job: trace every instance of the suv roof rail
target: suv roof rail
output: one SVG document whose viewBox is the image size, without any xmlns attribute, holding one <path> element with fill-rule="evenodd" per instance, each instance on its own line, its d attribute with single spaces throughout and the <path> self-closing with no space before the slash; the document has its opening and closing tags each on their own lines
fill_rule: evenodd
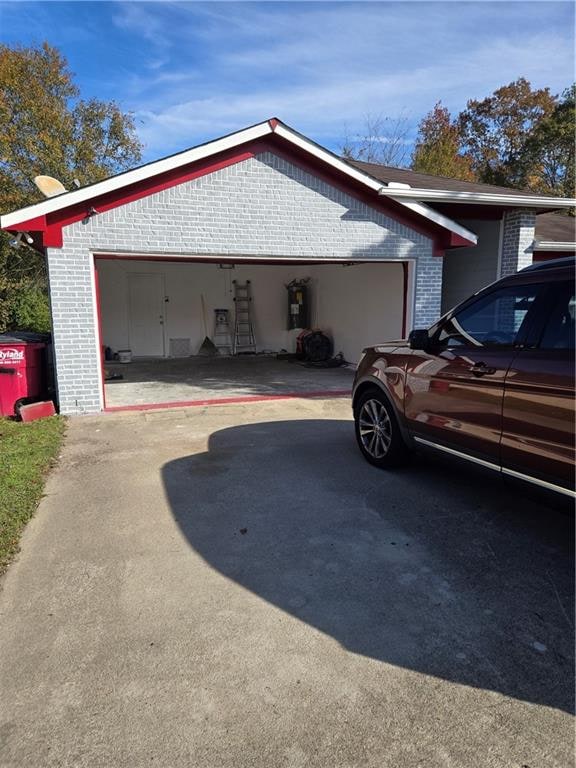
<svg viewBox="0 0 576 768">
<path fill-rule="evenodd" d="M 564 257 L 535 263 L 521 270 L 521 272 L 536 271 L 542 271 L 562 267 L 574 267 L 576 264 L 576 256 L 568 256 Z"/>
</svg>

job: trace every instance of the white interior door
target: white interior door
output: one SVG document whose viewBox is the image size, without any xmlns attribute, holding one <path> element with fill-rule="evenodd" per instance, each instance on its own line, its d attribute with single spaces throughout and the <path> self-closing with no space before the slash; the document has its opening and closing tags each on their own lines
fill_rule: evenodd
<svg viewBox="0 0 576 768">
<path fill-rule="evenodd" d="M 163 357 L 165 353 L 164 336 L 164 276 L 160 274 L 147 274 L 137 273 L 128 275 L 130 348 L 134 357 Z"/>
</svg>

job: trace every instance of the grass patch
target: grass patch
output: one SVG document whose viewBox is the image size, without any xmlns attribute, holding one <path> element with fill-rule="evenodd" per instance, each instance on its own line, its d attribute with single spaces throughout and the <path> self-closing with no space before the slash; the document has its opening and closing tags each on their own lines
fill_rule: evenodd
<svg viewBox="0 0 576 768">
<path fill-rule="evenodd" d="M 64 432 L 64 419 L 57 416 L 26 423 L 0 418 L 0 573 L 4 572 L 10 560 L 18 550 L 20 537 L 23 529 L 35 511 L 42 494 L 47 472 L 59 450 Z"/>
</svg>

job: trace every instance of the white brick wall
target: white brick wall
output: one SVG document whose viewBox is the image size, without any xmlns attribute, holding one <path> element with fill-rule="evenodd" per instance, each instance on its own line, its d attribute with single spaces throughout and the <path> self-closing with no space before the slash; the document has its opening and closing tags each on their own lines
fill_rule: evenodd
<svg viewBox="0 0 576 768">
<path fill-rule="evenodd" d="M 273 154 L 263 153 L 256 157 L 69 226 L 64 231 L 64 248 L 47 250 L 52 300 L 54 341 L 60 406 L 62 413 L 87 413 L 99 410 L 100 402 L 92 280 L 91 251 L 110 251 L 142 255 L 159 254 L 224 255 L 357 260 L 414 259 L 416 263 L 415 298 L 413 326 L 429 326 L 440 314 L 442 259 L 432 256 L 432 243 L 430 239 L 395 221 Z"/>
<path fill-rule="evenodd" d="M 500 266 L 500 277 L 515 273 L 521 269 L 532 264 L 533 254 L 532 250 L 534 238 L 536 214 L 530 209 L 518 209 L 504 214 L 502 250 Z"/>
</svg>

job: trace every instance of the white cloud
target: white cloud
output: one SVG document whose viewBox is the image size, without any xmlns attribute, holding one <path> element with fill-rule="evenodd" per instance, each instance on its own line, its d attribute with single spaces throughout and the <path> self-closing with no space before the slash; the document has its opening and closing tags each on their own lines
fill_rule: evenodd
<svg viewBox="0 0 576 768">
<path fill-rule="evenodd" d="M 136 2 L 123 2 L 118 5 L 112 19 L 114 24 L 120 28 L 136 34 L 159 49 L 168 49 L 171 45 L 170 30 L 161 16 L 157 15 L 152 4 L 148 5 Z"/>
<path fill-rule="evenodd" d="M 416 123 L 439 99 L 454 112 L 464 107 L 468 98 L 481 98 L 500 86 L 523 75 L 539 88 L 547 85 L 557 92 L 570 83 L 574 65 L 572 32 L 565 20 L 574 14 L 567 3 L 480 3 L 446 3 L 331 3 L 286 5 L 254 4 L 121 5 L 115 23 L 144 36 L 156 53 L 149 59 L 163 62 L 147 77 L 141 73 L 131 81 L 128 96 L 142 122 L 140 133 L 152 158 L 208 139 L 275 115 L 318 140 L 335 144 L 345 128 L 360 129 L 366 112 L 395 116 L 404 112 Z"/>
</svg>

